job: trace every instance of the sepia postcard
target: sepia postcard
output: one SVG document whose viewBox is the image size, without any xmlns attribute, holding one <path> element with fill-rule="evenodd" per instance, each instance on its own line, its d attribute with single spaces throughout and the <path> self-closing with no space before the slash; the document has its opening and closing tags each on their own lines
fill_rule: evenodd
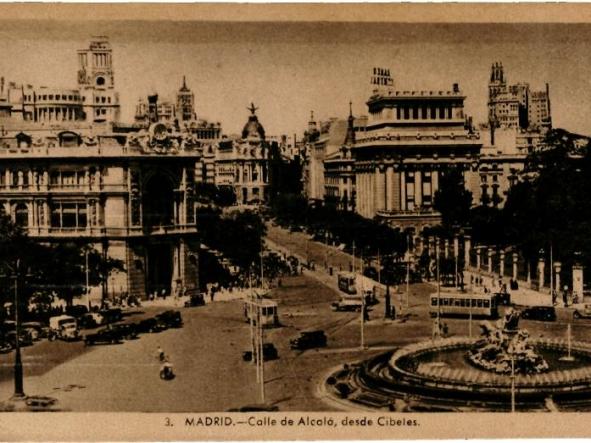
<svg viewBox="0 0 591 443">
<path fill-rule="evenodd" d="M 591 436 L 591 259 L 591 6 L 570 4 L 1 4 L 0 14 L 0 441 L 389 440 Z"/>
</svg>

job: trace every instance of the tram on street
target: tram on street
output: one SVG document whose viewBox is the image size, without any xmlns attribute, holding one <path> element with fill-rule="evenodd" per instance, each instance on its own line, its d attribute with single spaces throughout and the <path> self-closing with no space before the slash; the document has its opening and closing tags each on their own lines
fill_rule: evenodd
<svg viewBox="0 0 591 443">
<path fill-rule="evenodd" d="M 279 326 L 278 311 L 278 305 L 276 301 L 268 299 L 247 299 L 244 304 L 244 315 L 247 322 L 252 320 L 255 325 L 260 320 L 262 327 L 274 327 Z"/>
<path fill-rule="evenodd" d="M 337 276 L 338 286 L 339 290 L 347 294 L 351 294 L 352 295 L 357 294 L 357 281 L 355 273 L 350 273 L 340 272 Z"/>
<path fill-rule="evenodd" d="M 434 293 L 430 295 L 430 314 L 432 318 L 438 315 L 447 316 L 469 316 L 489 318 L 498 318 L 498 309 L 496 296 L 490 293 L 484 294 L 474 294 L 455 292 L 453 293 Z"/>
</svg>

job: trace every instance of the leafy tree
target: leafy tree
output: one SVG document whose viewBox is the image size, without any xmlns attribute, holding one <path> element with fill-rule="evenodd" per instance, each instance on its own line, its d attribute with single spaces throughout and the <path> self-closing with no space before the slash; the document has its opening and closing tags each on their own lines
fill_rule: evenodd
<svg viewBox="0 0 591 443">
<path fill-rule="evenodd" d="M 450 231 L 454 225 L 464 226 L 470 221 L 470 209 L 472 202 L 472 193 L 465 188 L 463 174 L 463 170 L 459 167 L 450 167 L 440 175 L 439 189 L 435 192 L 434 199 L 434 208 L 441 213 L 443 226 L 446 230 Z"/>
</svg>

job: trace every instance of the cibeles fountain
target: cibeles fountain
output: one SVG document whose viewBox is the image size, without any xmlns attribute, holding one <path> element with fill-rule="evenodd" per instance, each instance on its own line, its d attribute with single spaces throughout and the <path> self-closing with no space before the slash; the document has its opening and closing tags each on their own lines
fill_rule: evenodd
<svg viewBox="0 0 591 443">
<path fill-rule="evenodd" d="M 409 345 L 356 364 L 345 365 L 331 374 L 325 381 L 325 389 L 331 398 L 347 408 L 355 407 L 415 411 L 505 411 L 513 409 L 524 411 L 547 410 L 591 410 L 591 344 L 562 339 L 532 338 L 525 329 L 519 329 L 519 312 L 508 309 L 496 324 L 481 323 L 482 335 L 476 338 L 454 337 L 429 340 Z"/>
</svg>

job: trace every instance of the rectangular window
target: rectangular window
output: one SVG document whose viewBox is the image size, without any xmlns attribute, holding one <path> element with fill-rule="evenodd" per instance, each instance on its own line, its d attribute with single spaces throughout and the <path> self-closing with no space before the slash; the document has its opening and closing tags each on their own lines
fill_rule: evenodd
<svg viewBox="0 0 591 443">
<path fill-rule="evenodd" d="M 436 119 L 436 109 L 437 111 L 436 107 L 431 107 L 430 109 L 431 119 Z"/>
<path fill-rule="evenodd" d="M 404 107 L 403 109 L 404 113 L 404 120 L 408 120 L 410 117 L 410 109 L 408 107 Z"/>
<path fill-rule="evenodd" d="M 412 109 L 413 113 L 413 119 L 418 119 L 419 111 L 417 107 L 413 107 Z"/>
<path fill-rule="evenodd" d="M 87 208 L 85 202 L 57 202 L 52 204 L 51 209 L 51 226 L 56 228 L 79 229 L 85 228 L 87 224 Z"/>
<path fill-rule="evenodd" d="M 428 111 L 427 107 L 423 106 L 422 108 L 421 106 L 421 115 L 422 119 L 426 119 L 428 118 L 427 113 L 428 115 Z"/>
<path fill-rule="evenodd" d="M 396 110 L 396 116 L 397 120 L 400 120 L 401 118 L 401 111 L 400 107 L 397 107 Z"/>
<path fill-rule="evenodd" d="M 445 109 L 444 107 L 440 107 L 439 110 L 439 118 L 441 119 L 445 119 Z"/>
<path fill-rule="evenodd" d="M 490 301 L 488 300 L 483 300 L 483 307 L 485 308 L 489 308 L 490 306 Z"/>
<path fill-rule="evenodd" d="M 406 172 L 406 206 L 407 210 L 414 210 L 415 198 L 415 190 L 414 175 L 414 171 Z"/>
<path fill-rule="evenodd" d="M 437 298 L 433 298 L 431 301 L 431 305 L 433 306 L 437 306 L 437 300 L 438 302 Z"/>
</svg>

